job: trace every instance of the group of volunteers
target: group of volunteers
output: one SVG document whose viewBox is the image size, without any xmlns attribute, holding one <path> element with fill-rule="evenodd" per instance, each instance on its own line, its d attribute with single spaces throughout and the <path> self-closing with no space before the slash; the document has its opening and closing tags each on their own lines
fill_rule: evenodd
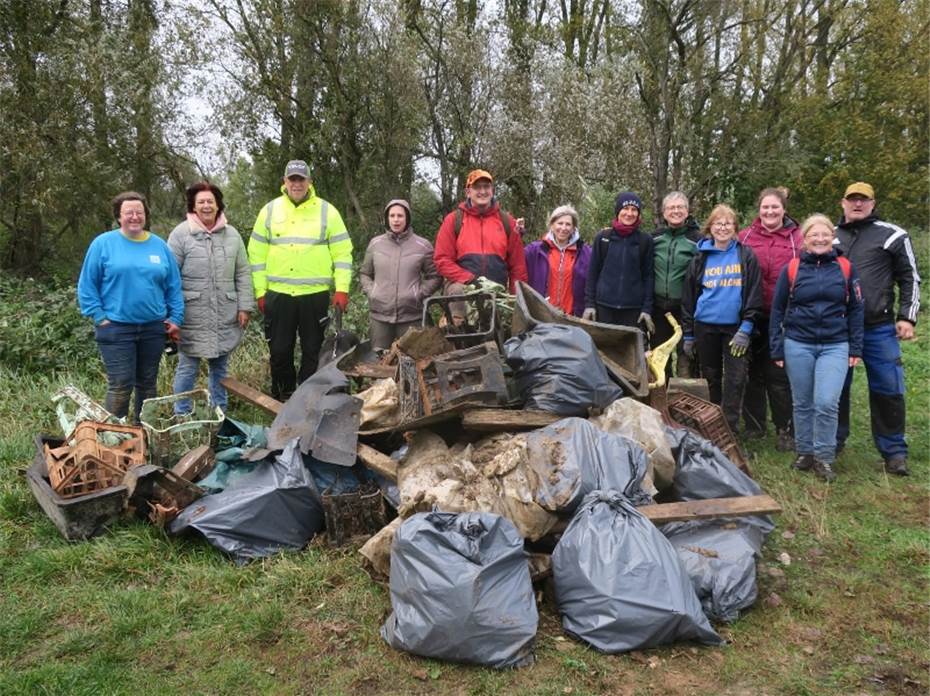
<svg viewBox="0 0 930 696">
<path fill-rule="evenodd" d="M 359 272 L 360 285 L 368 300 L 371 347 L 384 351 L 410 327 L 420 326 L 424 301 L 436 292 L 458 296 L 485 278 L 514 292 L 517 281 L 526 282 L 567 314 L 587 320 L 642 329 L 654 348 L 673 336 L 666 312 L 682 324 L 683 336 L 675 359 L 679 377 L 703 376 L 733 431 L 748 439 L 764 435 L 770 407 L 779 450 L 797 452 L 793 466 L 833 481 L 833 463 L 849 435 L 849 392 L 856 363 L 863 361 L 867 371 L 873 439 L 890 474 L 907 475 L 904 381 L 899 340 L 912 340 L 919 306 L 919 279 L 911 239 L 903 229 L 878 218 L 873 187 L 853 182 L 844 192 L 840 222 L 815 213 L 800 225 L 788 215 L 786 191 L 768 187 L 759 194 L 757 218 L 741 231 L 736 211 L 724 204 L 715 206 L 702 227 L 690 215 L 688 197 L 676 190 L 662 200 L 660 225 L 651 233 L 642 228 L 642 201 L 630 190 L 616 196 L 613 220 L 587 243 L 580 234 L 578 212 L 567 204 L 553 210 L 543 237 L 523 246 L 524 222 L 499 207 L 491 173 L 478 169 L 467 174 L 464 199 L 443 220 L 433 244 L 413 232 L 409 202 L 394 198 L 384 208 L 385 232 L 369 241 Z M 155 396 L 158 367 L 167 336 L 179 343 L 179 359 L 173 387 L 176 394 L 193 389 L 202 359 L 207 360 L 210 400 L 225 411 L 227 396 L 221 382 L 254 308 L 260 312 L 269 349 L 272 396 L 284 401 L 315 371 L 330 309 L 347 310 L 352 272 L 352 242 L 338 210 L 316 194 L 306 162 L 296 159 L 286 164 L 280 195 L 258 213 L 247 247 L 225 218 L 222 191 L 211 182 L 198 182 L 187 189 L 187 216 L 164 241 L 146 230 L 149 211 L 144 195 L 125 191 L 112 201 L 118 228 L 96 237 L 87 251 L 77 288 L 82 313 L 95 321 L 95 336 L 108 378 L 106 408 L 119 417 L 128 416 L 130 396 L 135 391 L 133 418 L 138 423 L 142 400 Z M 175 411 L 181 416 L 191 409 L 190 401 L 177 401 Z M 297 335 L 302 345 L 299 369 L 293 364 Z M 464 319 L 452 305 L 453 323 Z"/>
</svg>

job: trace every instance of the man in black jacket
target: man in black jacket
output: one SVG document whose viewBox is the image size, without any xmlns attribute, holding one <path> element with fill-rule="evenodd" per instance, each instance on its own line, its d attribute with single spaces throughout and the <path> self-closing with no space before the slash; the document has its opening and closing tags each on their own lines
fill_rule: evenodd
<svg viewBox="0 0 930 696">
<path fill-rule="evenodd" d="M 865 324 L 863 358 L 868 380 L 872 434 L 876 446 L 883 458 L 886 472 L 902 476 L 908 475 L 905 433 L 905 385 L 899 340 L 913 340 L 919 305 L 919 276 L 912 244 L 907 232 L 898 226 L 881 220 L 876 213 L 873 187 L 863 181 L 849 185 L 841 202 L 843 214 L 836 228 L 837 238 L 835 242 L 858 271 L 865 304 Z M 841 450 L 849 434 L 850 392 L 853 374 L 852 367 L 848 373 L 840 402 L 839 425 L 837 436 L 837 451 Z M 898 286 L 899 304 L 897 315 L 894 310 L 894 286 Z"/>
</svg>

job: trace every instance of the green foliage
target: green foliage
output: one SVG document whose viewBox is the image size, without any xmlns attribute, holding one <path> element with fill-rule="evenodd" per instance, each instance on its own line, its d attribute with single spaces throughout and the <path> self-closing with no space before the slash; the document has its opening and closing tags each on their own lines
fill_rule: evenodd
<svg viewBox="0 0 930 696">
<path fill-rule="evenodd" d="M 0 366 L 21 372 L 50 374 L 58 371 L 84 369 L 97 363 L 97 354 L 91 322 L 80 315 L 77 305 L 75 288 L 72 284 L 44 285 L 30 278 L 0 277 Z"/>
</svg>

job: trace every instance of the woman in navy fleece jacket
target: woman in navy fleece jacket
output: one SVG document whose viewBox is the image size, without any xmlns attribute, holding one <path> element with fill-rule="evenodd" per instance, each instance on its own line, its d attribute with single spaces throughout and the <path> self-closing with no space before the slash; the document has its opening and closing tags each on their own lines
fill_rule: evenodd
<svg viewBox="0 0 930 696">
<path fill-rule="evenodd" d="M 776 284 L 770 320 L 770 352 L 776 363 L 785 367 L 792 389 L 797 459 L 793 466 L 800 470 L 811 470 L 822 479 L 830 481 L 836 479 L 832 466 L 835 456 L 839 398 L 848 369 L 858 363 L 862 353 L 864 312 L 858 274 L 847 260 L 840 261 L 834 244 L 834 226 L 825 215 L 813 215 L 802 223 L 803 248 L 793 282 L 789 276 L 790 264 L 783 269 Z"/>
<path fill-rule="evenodd" d="M 761 274 L 755 254 L 737 240 L 737 224 L 735 212 L 727 205 L 718 205 L 712 211 L 703 228 L 706 238 L 698 243 L 698 252 L 689 267 L 682 291 L 682 324 L 685 354 L 692 358 L 697 353 L 703 376 L 707 379 L 711 400 L 721 406 L 731 430 L 737 432 L 747 372 L 746 355 L 754 325 L 762 310 Z"/>
</svg>

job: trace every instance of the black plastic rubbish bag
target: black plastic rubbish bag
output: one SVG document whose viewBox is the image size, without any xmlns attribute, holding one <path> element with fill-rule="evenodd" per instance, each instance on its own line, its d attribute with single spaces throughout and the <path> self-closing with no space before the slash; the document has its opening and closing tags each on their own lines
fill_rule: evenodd
<svg viewBox="0 0 930 696">
<path fill-rule="evenodd" d="M 741 470 L 713 443 L 686 429 L 667 429 L 666 433 L 676 459 L 676 472 L 669 492 L 673 500 L 685 502 L 704 499 L 761 495 L 763 491 L 755 481 Z M 765 537 L 775 528 L 774 521 L 766 515 L 737 518 L 757 526 Z"/>
<path fill-rule="evenodd" d="M 416 514 L 405 520 L 396 533 L 391 551 L 390 588 L 393 611 L 381 629 L 381 635 L 392 647 L 426 657 L 503 668 L 518 667 L 531 664 L 538 617 L 523 540 L 514 525 L 504 517 L 487 512 L 450 513 L 430 512 Z"/>
<path fill-rule="evenodd" d="M 566 632 L 605 653 L 617 653 L 651 647 L 675 641 L 693 640 L 712 645 L 723 644 L 703 613 L 690 579 L 672 546 L 662 533 L 627 500 L 616 492 L 594 491 L 585 498 L 553 552 L 552 561 L 556 599 Z"/>
<path fill-rule="evenodd" d="M 756 566 L 755 559 L 760 533 L 756 527 L 743 524 L 730 525 L 716 521 L 704 522 L 683 531 L 668 536 L 690 577 L 705 614 L 714 621 L 731 623 L 736 620 L 741 612 L 754 604 L 757 597 Z"/>
<path fill-rule="evenodd" d="M 591 406 L 602 409 L 622 396 L 623 392 L 610 378 L 591 338 L 583 329 L 571 326 L 541 323 L 530 330 L 508 340 L 504 346 L 507 363 L 514 371 L 516 389 L 525 401 L 525 408 L 541 410 L 567 416 L 585 416 Z"/>
<path fill-rule="evenodd" d="M 191 529 L 201 533 L 211 545 L 229 554 L 240 564 L 285 550 L 300 550 L 324 525 L 322 503 L 310 472 L 305 468 L 296 437 L 276 458 L 260 461 L 253 471 L 236 479 L 220 493 L 204 496 L 183 510 L 170 526 L 170 532 L 176 535 Z"/>
<path fill-rule="evenodd" d="M 574 417 L 560 420 L 526 435 L 528 462 L 539 473 L 535 499 L 540 506 L 552 512 L 573 512 L 585 496 L 593 490 L 616 490 L 637 504 L 649 504 L 653 502 L 651 496 L 641 486 L 648 467 L 648 456 L 643 448 L 631 439 L 602 431 L 586 419 Z"/>
</svg>

